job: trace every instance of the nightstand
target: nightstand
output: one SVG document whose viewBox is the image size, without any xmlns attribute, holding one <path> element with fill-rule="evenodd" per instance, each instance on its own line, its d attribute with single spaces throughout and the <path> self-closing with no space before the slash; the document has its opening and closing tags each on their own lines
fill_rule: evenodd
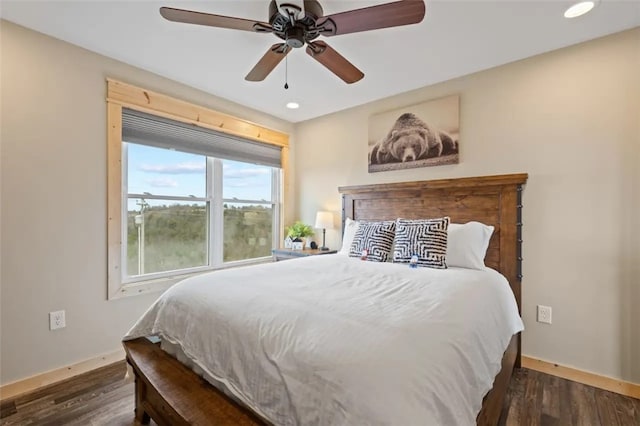
<svg viewBox="0 0 640 426">
<path fill-rule="evenodd" d="M 296 250 L 280 248 L 282 249 L 273 249 L 272 252 L 275 261 L 279 261 L 298 258 L 310 256 L 329 254 L 333 254 L 337 253 L 337 250 L 328 250 L 324 251 L 317 249 L 312 249 Z"/>
</svg>

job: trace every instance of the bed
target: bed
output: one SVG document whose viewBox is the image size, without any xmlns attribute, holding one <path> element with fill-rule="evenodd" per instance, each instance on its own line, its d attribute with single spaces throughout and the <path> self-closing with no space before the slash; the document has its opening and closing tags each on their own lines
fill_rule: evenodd
<svg viewBox="0 0 640 426">
<path fill-rule="evenodd" d="M 238 423 L 313 424 L 497 424 L 513 367 L 519 366 L 520 348 L 519 327 L 521 263 L 521 193 L 526 174 L 347 187 L 340 188 L 343 198 L 343 222 L 348 218 L 367 221 L 449 216 L 453 222 L 479 221 L 495 227 L 484 262 L 491 268 L 483 271 L 410 269 L 405 265 L 377 264 L 335 254 L 207 274 L 172 287 L 143 317 L 125 337 L 125 348 L 136 377 L 136 417 L 143 422 L 151 415 L 159 424 L 174 424 L 173 418 L 182 418 L 186 424 L 199 422 L 188 413 L 202 409 L 203 401 L 189 401 L 181 410 L 158 390 L 167 362 L 179 362 L 165 355 L 167 351 L 224 391 L 216 394 L 214 410 L 237 414 Z M 144 349 L 155 355 L 148 362 L 139 356 L 142 336 L 162 334 L 164 348 L 147 344 Z M 457 318 L 469 316 L 473 325 L 455 320 L 445 324 L 445 317 Z M 209 386 L 195 381 L 191 384 L 198 389 Z M 212 326 L 216 333 L 201 333 Z M 177 387 L 190 388 L 183 380 Z"/>
</svg>

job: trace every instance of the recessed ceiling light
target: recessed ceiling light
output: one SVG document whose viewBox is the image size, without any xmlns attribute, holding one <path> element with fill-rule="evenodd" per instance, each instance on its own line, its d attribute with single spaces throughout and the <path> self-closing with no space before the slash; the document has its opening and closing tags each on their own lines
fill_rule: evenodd
<svg viewBox="0 0 640 426">
<path fill-rule="evenodd" d="M 566 18 L 573 18 L 578 17 L 587 13 L 592 10 L 595 5 L 595 1 L 581 1 L 571 6 L 565 11 L 564 16 Z"/>
<path fill-rule="evenodd" d="M 288 102 L 286 105 L 287 108 L 292 109 L 298 109 L 300 105 L 296 102 Z"/>
</svg>

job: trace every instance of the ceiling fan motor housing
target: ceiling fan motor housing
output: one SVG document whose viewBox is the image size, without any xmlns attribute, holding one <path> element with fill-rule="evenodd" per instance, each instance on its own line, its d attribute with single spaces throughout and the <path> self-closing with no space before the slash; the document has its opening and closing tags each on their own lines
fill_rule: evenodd
<svg viewBox="0 0 640 426">
<path fill-rule="evenodd" d="M 289 4 L 282 2 L 279 7 L 277 0 L 271 0 L 269 7 L 269 22 L 275 35 L 284 40 L 287 45 L 293 48 L 298 48 L 318 37 L 320 35 L 316 25 L 316 21 L 323 16 L 323 9 L 317 0 L 304 0 L 304 12 L 301 14 L 298 6 Z"/>
</svg>

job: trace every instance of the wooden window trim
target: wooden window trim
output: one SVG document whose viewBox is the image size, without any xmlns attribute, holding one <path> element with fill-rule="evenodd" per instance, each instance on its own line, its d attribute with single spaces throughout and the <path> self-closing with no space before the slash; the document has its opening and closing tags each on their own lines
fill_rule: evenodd
<svg viewBox="0 0 640 426">
<path fill-rule="evenodd" d="M 122 205 L 123 201 L 122 174 L 122 108 L 124 107 L 183 122 L 264 143 L 282 147 L 282 181 L 283 193 L 280 201 L 281 207 L 288 196 L 289 138 L 288 134 L 178 99 L 112 79 L 107 79 L 107 196 L 108 222 L 107 226 L 108 250 L 108 299 L 115 299 L 132 295 L 164 290 L 179 280 L 181 276 L 158 280 L 122 285 Z M 283 223 L 283 215 L 281 213 L 279 231 L 282 235 Z"/>
</svg>

